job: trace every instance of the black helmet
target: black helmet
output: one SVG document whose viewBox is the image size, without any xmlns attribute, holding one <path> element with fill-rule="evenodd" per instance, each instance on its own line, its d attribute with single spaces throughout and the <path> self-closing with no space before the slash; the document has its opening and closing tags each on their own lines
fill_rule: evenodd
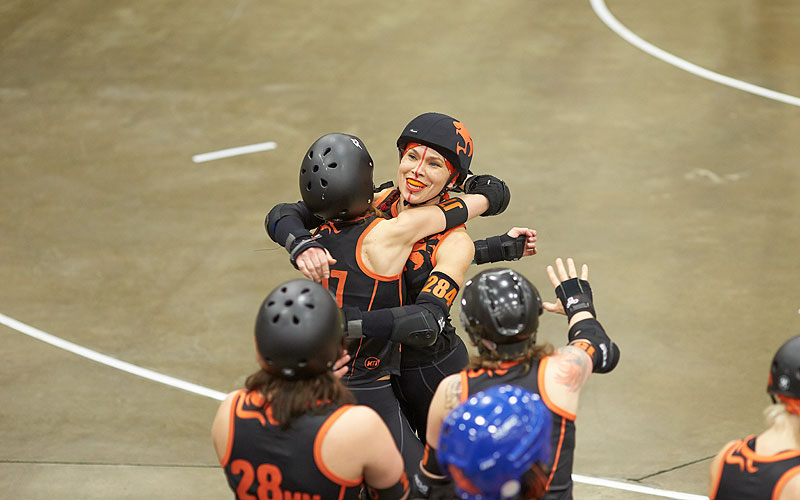
<svg viewBox="0 0 800 500">
<path fill-rule="evenodd" d="M 283 378 L 292 379 L 313 377 L 331 368 L 335 360 L 340 356 L 343 343 L 344 326 L 342 313 L 330 292 L 320 284 L 306 279 L 296 279 L 280 285 L 268 295 L 261 305 L 256 319 L 255 334 L 257 349 L 264 362 L 266 370 Z"/>
<path fill-rule="evenodd" d="M 429 112 L 419 115 L 407 124 L 397 141 L 397 145 L 400 152 L 401 158 L 408 143 L 416 142 L 431 147 L 441 154 L 452 164 L 456 171 L 454 180 L 460 185 L 470 172 L 469 168 L 473 154 L 473 141 L 466 127 L 458 120 L 445 114 Z"/>
<path fill-rule="evenodd" d="M 792 338 L 783 344 L 776 353 L 772 361 L 768 383 L 767 392 L 773 395 L 781 395 L 793 398 L 800 398 L 800 335 Z"/>
<path fill-rule="evenodd" d="M 466 283 L 461 302 L 461 320 L 472 342 L 476 344 L 480 352 L 495 351 L 512 357 L 525 352 L 529 345 L 535 343 L 539 320 L 543 311 L 542 300 L 536 288 L 525 277 L 513 270 L 505 268 L 496 268 L 483 271 Z"/>
<path fill-rule="evenodd" d="M 337 133 L 323 135 L 313 143 L 307 152 L 301 165 L 299 181 L 303 201 L 315 215 L 326 220 L 353 218 L 364 214 L 371 205 L 373 197 L 373 162 L 363 142 L 355 136 Z"/>
</svg>

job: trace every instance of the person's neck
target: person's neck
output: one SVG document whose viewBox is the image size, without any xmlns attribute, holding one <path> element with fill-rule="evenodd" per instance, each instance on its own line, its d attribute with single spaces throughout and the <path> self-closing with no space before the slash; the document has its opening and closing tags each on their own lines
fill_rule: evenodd
<svg viewBox="0 0 800 500">
<path fill-rule="evenodd" d="M 756 453 L 763 455 L 773 455 L 780 452 L 790 450 L 800 450 L 800 436 L 798 436 L 798 430 L 799 418 L 790 416 L 787 418 L 782 418 L 758 436 L 756 440 Z"/>
<path fill-rule="evenodd" d="M 421 206 L 430 206 L 438 204 L 442 201 L 442 196 L 437 196 L 421 204 L 417 204 L 411 205 L 406 202 L 401 198 L 397 204 L 398 213 L 402 212 L 405 210 Z"/>
</svg>

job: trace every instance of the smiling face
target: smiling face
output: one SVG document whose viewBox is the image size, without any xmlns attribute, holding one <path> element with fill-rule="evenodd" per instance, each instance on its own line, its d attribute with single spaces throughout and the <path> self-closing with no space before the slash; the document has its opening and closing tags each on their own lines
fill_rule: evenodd
<svg viewBox="0 0 800 500">
<path fill-rule="evenodd" d="M 438 194 L 442 191 L 451 175 L 450 171 L 443 156 L 433 149 L 423 145 L 417 145 L 407 149 L 400 161 L 397 183 L 402 197 L 406 202 L 414 204 L 426 202 L 435 198 L 432 203 L 438 202 Z"/>
</svg>

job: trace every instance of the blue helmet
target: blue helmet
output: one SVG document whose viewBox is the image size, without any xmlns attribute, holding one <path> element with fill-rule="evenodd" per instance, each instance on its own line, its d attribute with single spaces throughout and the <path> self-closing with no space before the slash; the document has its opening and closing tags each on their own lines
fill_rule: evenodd
<svg viewBox="0 0 800 500">
<path fill-rule="evenodd" d="M 538 460 L 547 465 L 551 458 L 551 437 L 552 419 L 549 411 L 538 395 L 518 386 L 500 385 L 475 394 L 449 414 L 443 422 L 437 455 L 440 465 L 453 479 L 458 497 L 465 500 L 498 500 L 518 497 L 521 493 L 523 476 Z"/>
</svg>

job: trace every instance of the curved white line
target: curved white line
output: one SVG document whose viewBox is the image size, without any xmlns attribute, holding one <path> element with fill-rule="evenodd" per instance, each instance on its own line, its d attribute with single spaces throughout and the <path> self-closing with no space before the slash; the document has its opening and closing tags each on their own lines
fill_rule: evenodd
<svg viewBox="0 0 800 500">
<path fill-rule="evenodd" d="M 0 323 L 14 330 L 57 347 L 117 369 L 163 384 L 221 401 L 228 395 L 224 393 L 217 391 L 140 367 L 97 352 L 62 339 L 23 323 L 0 313 Z M 611 480 L 573 474 L 572 478 L 576 482 L 616 489 L 681 500 L 707 500 L 707 497 L 666 490 L 663 490 Z"/>
<path fill-rule="evenodd" d="M 619 22 L 610 12 L 605 4 L 604 0 L 590 0 L 591 5 L 598 16 L 611 30 L 630 43 L 645 52 L 655 57 L 686 71 L 706 79 L 747 92 L 795 106 L 800 106 L 800 98 L 761 87 L 710 71 L 671 54 L 657 47 L 642 39 Z"/>
<path fill-rule="evenodd" d="M 201 386 L 128 363 L 67 341 L 37 329 L 0 313 L 0 323 L 19 332 L 47 343 L 86 358 L 150 380 L 214 399 L 225 400 L 227 394 Z"/>
</svg>

